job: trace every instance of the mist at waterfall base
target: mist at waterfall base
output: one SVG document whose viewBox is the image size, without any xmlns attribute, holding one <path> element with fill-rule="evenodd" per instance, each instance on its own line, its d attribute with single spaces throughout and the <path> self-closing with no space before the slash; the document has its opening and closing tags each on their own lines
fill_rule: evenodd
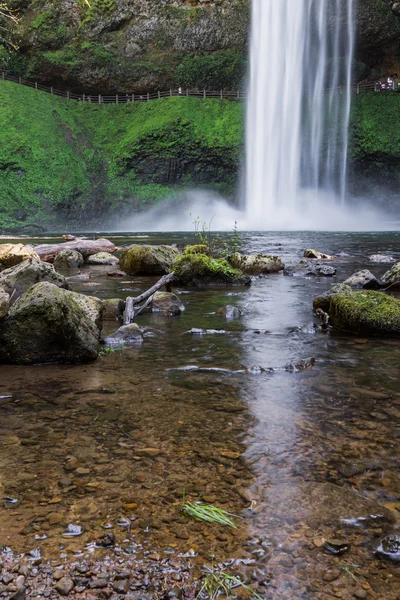
<svg viewBox="0 0 400 600">
<path fill-rule="evenodd" d="M 246 122 L 246 165 L 244 177 L 242 209 L 234 208 L 223 198 L 211 192 L 195 190 L 182 193 L 178 199 L 167 199 L 156 207 L 122 223 L 133 231 L 191 231 L 195 217 L 216 231 L 231 230 L 236 221 L 239 230 L 257 231 L 280 230 L 381 231 L 399 228 L 392 215 L 377 207 L 385 190 L 371 190 L 370 199 L 351 197 L 347 190 L 349 129 L 351 98 L 351 69 L 355 36 L 353 13 L 354 0 L 252 0 L 252 20 L 250 46 L 249 93 Z"/>
<path fill-rule="evenodd" d="M 351 206 L 337 208 L 334 204 L 335 199 L 326 192 L 321 191 L 316 195 L 312 192 L 305 190 L 300 194 L 304 203 L 302 211 L 294 212 L 290 208 L 270 212 L 262 224 L 244 210 L 236 208 L 220 195 L 206 191 L 193 190 L 183 193 L 179 198 L 167 199 L 150 209 L 117 223 L 113 228 L 116 231 L 151 232 L 193 231 L 195 218 L 212 231 L 231 231 L 236 223 L 239 231 L 304 231 L 308 230 L 319 231 L 387 231 L 399 229 L 400 220 L 396 222 L 391 214 L 378 210 L 365 199 L 353 200 Z"/>
</svg>

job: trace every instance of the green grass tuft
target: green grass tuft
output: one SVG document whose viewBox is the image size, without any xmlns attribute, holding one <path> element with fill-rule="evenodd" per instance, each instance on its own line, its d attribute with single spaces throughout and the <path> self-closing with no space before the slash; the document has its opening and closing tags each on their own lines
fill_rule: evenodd
<svg viewBox="0 0 400 600">
<path fill-rule="evenodd" d="M 196 520 L 210 522 L 232 527 L 237 529 L 236 524 L 232 521 L 231 517 L 240 518 L 239 516 L 212 505 L 188 502 L 186 502 L 181 510 L 186 514 Z"/>
</svg>

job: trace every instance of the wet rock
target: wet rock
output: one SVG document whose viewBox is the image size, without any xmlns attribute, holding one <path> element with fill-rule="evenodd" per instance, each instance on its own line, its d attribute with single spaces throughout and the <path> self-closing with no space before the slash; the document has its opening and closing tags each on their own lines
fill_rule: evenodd
<svg viewBox="0 0 400 600">
<path fill-rule="evenodd" d="M 305 277 L 315 276 L 319 277 L 323 276 L 328 277 L 334 276 L 336 273 L 336 269 L 330 266 L 324 264 L 316 263 L 310 263 L 309 261 L 302 259 L 297 265 L 284 268 L 284 275 L 290 276 Z"/>
<path fill-rule="evenodd" d="M 104 339 L 104 344 L 108 346 L 113 346 L 130 345 L 141 344 L 143 340 L 143 336 L 142 331 L 136 323 L 131 324 L 122 326 L 117 331 L 113 333 L 109 336 Z"/>
<path fill-rule="evenodd" d="M 316 361 L 315 358 L 312 357 L 310 358 L 298 361 L 291 363 L 289 363 L 285 366 L 285 370 L 289 372 L 297 372 L 306 370 L 311 368 L 315 365 Z"/>
<path fill-rule="evenodd" d="M 11 267 L 15 266 L 28 259 L 33 258 L 39 260 L 39 257 L 32 246 L 20 244 L 0 244 L 0 263 L 3 269 L 7 269 Z"/>
<path fill-rule="evenodd" d="M 313 302 L 313 308 L 315 312 L 319 309 L 329 313 L 330 305 L 331 300 L 333 296 L 340 293 L 341 294 L 352 293 L 350 286 L 343 284 L 336 284 L 326 292 L 320 296 L 316 297 Z"/>
<path fill-rule="evenodd" d="M 388 256 L 380 254 L 377 254 L 369 256 L 369 260 L 372 262 L 377 263 L 392 263 L 396 262 L 396 259 L 390 256 Z"/>
<path fill-rule="evenodd" d="M 372 515 L 378 516 L 383 521 L 393 523 L 394 518 L 392 513 L 382 505 L 374 501 L 361 497 L 351 489 L 337 486 L 331 483 L 307 482 L 299 482 L 294 485 L 290 483 L 277 484 L 266 497 L 266 513 L 279 519 L 293 523 L 304 522 L 313 528 L 332 522 L 341 522 L 345 519 L 354 518 L 363 518 L 367 519 Z"/>
<path fill-rule="evenodd" d="M 22 295 L 10 310 L 8 319 L 4 322 L 0 330 L 0 361 L 8 363 L 22 364 L 55 362 L 76 363 L 86 362 L 97 358 L 100 330 L 95 321 L 97 312 L 96 308 L 101 301 L 61 289 L 55 285 L 47 282 L 43 282 L 35 285 Z"/>
<path fill-rule="evenodd" d="M 363 600 L 367 598 L 368 596 L 368 591 L 361 588 L 359 588 L 354 591 L 354 597 L 358 599 L 359 600 Z"/>
<path fill-rule="evenodd" d="M 115 256 L 109 253 L 105 252 L 100 252 L 89 257 L 86 262 L 89 265 L 109 265 L 114 266 L 119 263 L 119 259 Z"/>
<path fill-rule="evenodd" d="M 55 525 L 61 523 L 63 520 L 63 515 L 59 513 L 52 512 L 47 515 L 47 520 L 50 525 Z"/>
<path fill-rule="evenodd" d="M 322 577 L 323 581 L 328 582 L 332 582 L 337 580 L 341 575 L 341 571 L 337 568 L 333 568 L 328 570 L 324 572 Z"/>
<path fill-rule="evenodd" d="M 383 275 L 381 280 L 386 286 L 390 286 L 392 290 L 393 289 L 400 289 L 400 260 L 389 270 Z M 1 284 L 1 275 L 0 277 L 0 286 Z"/>
<path fill-rule="evenodd" d="M 108 579 L 106 578 L 94 578 L 89 582 L 89 586 L 87 586 L 91 589 L 102 589 L 107 587 L 108 585 Z"/>
<path fill-rule="evenodd" d="M 68 283 L 64 277 L 55 271 L 54 266 L 34 258 L 23 261 L 19 264 L 0 273 L 0 285 L 12 298 L 12 304 L 25 292 L 32 286 L 40 282 L 48 282 L 62 289 L 69 289 Z"/>
<path fill-rule="evenodd" d="M 55 590 L 60 594 L 63 596 L 68 596 L 73 589 L 74 587 L 74 583 L 71 578 L 67 577 L 63 577 L 63 578 L 59 580 L 57 584 L 55 586 Z"/>
<path fill-rule="evenodd" d="M 10 295 L 3 289 L 5 288 L 0 287 L 0 321 L 6 317 L 8 313 L 10 302 Z"/>
<path fill-rule="evenodd" d="M 378 554 L 393 561 L 400 562 L 400 536 L 395 534 L 391 534 L 383 538 L 377 550 Z"/>
<path fill-rule="evenodd" d="M 219 316 L 224 317 L 227 321 L 231 321 L 239 319 L 241 316 L 241 311 L 236 307 L 230 305 L 226 305 L 217 310 L 216 313 Z"/>
<path fill-rule="evenodd" d="M 350 550 L 351 544 L 346 542 L 343 540 L 339 540 L 333 539 L 335 540 L 326 540 L 324 543 L 324 548 L 334 555 L 341 555 Z"/>
<path fill-rule="evenodd" d="M 335 327 L 342 330 L 363 335 L 381 335 L 400 336 L 400 301 L 383 293 L 367 290 L 355 292 L 335 294 L 331 299 L 329 309 L 330 323 Z"/>
<path fill-rule="evenodd" d="M 121 320 L 125 309 L 125 301 L 121 299 L 115 298 L 117 299 L 109 299 L 103 300 L 103 308 L 102 317 L 103 321 L 106 320 L 116 321 Z"/>
<path fill-rule="evenodd" d="M 311 249 L 306 249 L 304 252 L 304 258 L 315 259 L 320 259 L 329 260 L 333 259 L 333 256 L 323 253 L 317 250 Z"/>
<path fill-rule="evenodd" d="M 61 535 L 64 537 L 78 537 L 84 533 L 84 529 L 82 526 L 73 524 L 69 524 L 66 531 Z"/>
<path fill-rule="evenodd" d="M 158 312 L 170 316 L 176 316 L 181 314 L 185 309 L 184 305 L 175 294 L 166 292 L 156 292 L 152 298 L 151 306 L 153 312 Z"/>
<path fill-rule="evenodd" d="M 108 532 L 99 537 L 96 541 L 96 546 L 107 548 L 108 547 L 113 547 L 115 544 L 115 537 L 113 533 L 112 532 Z"/>
<path fill-rule="evenodd" d="M 112 586 L 113 590 L 118 593 L 123 594 L 129 593 L 128 592 L 130 588 L 130 583 L 128 579 L 122 579 L 124 580 L 119 580 L 114 582 Z"/>
<path fill-rule="evenodd" d="M 25 586 L 23 586 L 19 588 L 13 593 L 9 596 L 10 600 L 25 600 L 27 597 L 26 593 L 27 591 Z"/>
<path fill-rule="evenodd" d="M 382 469 L 382 465 L 381 461 L 371 459 L 362 460 L 351 462 L 341 462 L 337 464 L 337 468 L 340 474 L 344 476 L 349 478 L 354 476 L 360 474 L 370 471 Z"/>
<path fill-rule="evenodd" d="M 367 289 L 378 289 L 381 287 L 379 282 L 377 278 L 368 270 L 362 270 L 355 273 L 344 281 L 344 285 L 347 285 L 351 287 L 357 287 Z"/>
<path fill-rule="evenodd" d="M 107 272 L 107 276 L 113 278 L 123 278 L 127 276 L 128 275 L 124 272 L 119 270 L 115 270 Z"/>
<path fill-rule="evenodd" d="M 123 271 L 130 275 L 163 275 L 170 272 L 174 262 L 180 253 L 178 249 L 171 246 L 161 245 L 157 246 L 143 245 L 132 245 L 122 256 L 120 262 L 120 266 Z"/>
<path fill-rule="evenodd" d="M 83 265 L 84 259 L 81 253 L 75 250 L 63 250 L 57 254 L 54 260 L 54 267 L 57 269 L 65 269 L 78 268 Z"/>
<path fill-rule="evenodd" d="M 283 262 L 279 257 L 265 254 L 243 255 L 238 252 L 228 257 L 228 262 L 235 268 L 248 275 L 262 275 L 274 273 L 277 273 L 283 270 L 285 266 Z"/>
</svg>

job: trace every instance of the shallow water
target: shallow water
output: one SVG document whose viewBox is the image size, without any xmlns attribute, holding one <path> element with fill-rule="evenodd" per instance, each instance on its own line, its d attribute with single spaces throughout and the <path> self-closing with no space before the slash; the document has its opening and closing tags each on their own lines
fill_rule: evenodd
<svg viewBox="0 0 400 600">
<path fill-rule="evenodd" d="M 306 233 L 245 234 L 245 250 L 273 252 L 293 263 L 311 246 L 331 254 L 349 254 L 332 263 L 338 271 L 336 278 L 301 278 L 278 275 L 255 279 L 250 289 L 178 290 L 187 310 L 178 318 L 149 315 L 139 317 L 139 325 L 151 327 L 141 347 L 122 349 L 85 366 L 0 366 L 0 494 L 21 500 L 16 508 L 0 508 L 0 542 L 19 552 L 38 547 L 48 557 L 71 556 L 108 530 L 103 528 L 110 523 L 121 548 L 138 556 L 194 553 L 194 564 L 234 561 L 234 572 L 258 584 L 261 597 L 275 599 L 352 598 L 354 593 L 368 592 L 372 598 L 396 600 L 400 587 L 400 566 L 384 562 L 374 554 L 380 539 L 400 525 L 400 399 L 399 370 L 400 348 L 398 340 L 360 338 L 336 332 L 322 333 L 312 314 L 312 298 L 360 268 L 369 268 L 379 277 L 389 265 L 372 265 L 366 257 L 379 252 L 400 258 L 400 234 L 318 234 Z M 101 297 L 127 297 L 150 287 L 153 279 L 128 277 L 120 281 L 106 277 L 107 268 L 90 268 L 92 278 L 71 280 L 72 289 Z M 183 498 L 211 502 L 241 516 L 236 530 L 191 521 L 181 513 Z M 320 546 L 323 540 L 340 538 L 351 546 L 343 556 L 334 556 Z M 227 322 L 214 312 L 228 302 L 244 312 L 240 321 Z M 187 243 L 191 236 L 162 234 L 146 237 L 148 243 Z M 85 533 L 75 538 L 61 537 L 69 523 L 82 525 Z M 289 366 L 313 357 L 316 365 L 301 371 Z M 192 327 L 215 332 L 202 335 L 190 334 Z M 131 518 L 130 532 L 115 523 Z M 115 243 L 122 244 L 138 239 L 122 235 Z M 106 323 L 105 333 L 117 328 L 115 323 Z"/>
</svg>

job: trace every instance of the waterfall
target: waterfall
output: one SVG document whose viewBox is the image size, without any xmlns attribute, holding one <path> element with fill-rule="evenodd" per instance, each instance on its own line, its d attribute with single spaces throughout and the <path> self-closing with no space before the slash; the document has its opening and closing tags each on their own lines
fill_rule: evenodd
<svg viewBox="0 0 400 600">
<path fill-rule="evenodd" d="M 351 68 L 354 38 L 353 15 L 353 0 L 252 0 L 252 27 L 250 47 L 250 68 L 249 97 L 247 109 L 246 219 L 259 229 L 268 229 L 271 220 L 280 221 L 283 227 L 312 205 L 323 210 L 322 202 L 343 203 L 345 195 L 348 133 L 351 93 Z"/>
</svg>

